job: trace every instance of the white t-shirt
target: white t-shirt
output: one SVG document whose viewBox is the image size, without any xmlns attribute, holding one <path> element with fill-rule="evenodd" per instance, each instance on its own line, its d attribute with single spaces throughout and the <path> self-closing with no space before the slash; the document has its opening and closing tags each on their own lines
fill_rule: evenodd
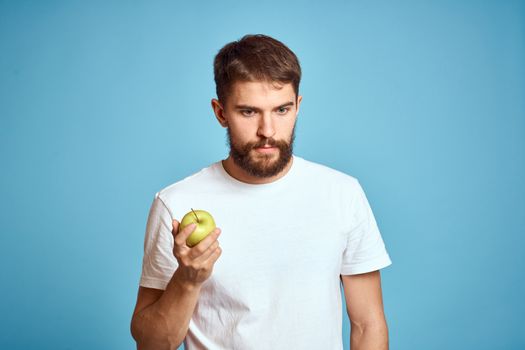
<svg viewBox="0 0 525 350">
<path fill-rule="evenodd" d="M 143 267 L 140 285 L 149 288 L 165 289 L 178 265 L 173 253 L 172 219 L 180 220 L 191 208 L 209 211 L 222 232 L 219 240 L 222 252 L 209 279 L 204 282 L 184 343 L 186 349 L 258 349 L 342 349 L 342 301 L 340 287 L 340 276 L 369 272 L 389 266 L 391 262 L 367 199 L 357 179 L 341 172 L 294 155 L 292 166 L 285 176 L 270 184 L 248 184 L 231 177 L 224 169 L 220 161 L 156 193 L 149 215 L 145 237 Z"/>
</svg>

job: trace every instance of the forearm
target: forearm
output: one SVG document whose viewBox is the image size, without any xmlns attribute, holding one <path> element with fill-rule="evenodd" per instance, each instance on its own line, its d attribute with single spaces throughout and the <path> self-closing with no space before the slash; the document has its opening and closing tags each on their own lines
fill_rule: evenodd
<svg viewBox="0 0 525 350">
<path fill-rule="evenodd" d="M 388 330 L 386 322 L 380 322 L 375 324 L 359 326 L 359 325 L 352 324 L 351 330 L 350 341 L 350 345 L 351 350 L 388 350 Z"/>
<path fill-rule="evenodd" d="M 132 334 L 136 341 L 138 350 L 146 350 L 177 349 L 181 344 L 186 336 L 191 318 L 200 294 L 200 287 L 186 285 L 179 282 L 176 272 L 159 300 L 135 315 L 132 322 Z"/>
</svg>

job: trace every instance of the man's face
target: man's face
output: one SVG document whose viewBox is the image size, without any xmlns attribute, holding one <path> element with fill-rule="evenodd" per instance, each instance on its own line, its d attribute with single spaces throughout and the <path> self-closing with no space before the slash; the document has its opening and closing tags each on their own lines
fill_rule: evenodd
<svg viewBox="0 0 525 350">
<path fill-rule="evenodd" d="M 295 93 L 291 84 L 282 84 L 262 82 L 238 82 L 233 86 L 224 111 L 227 127 L 228 143 L 230 147 L 230 154 L 235 164 L 251 175 L 260 178 L 271 177 L 280 173 L 290 161 L 292 155 L 296 118 L 301 98 L 300 95 L 296 104 Z"/>
</svg>

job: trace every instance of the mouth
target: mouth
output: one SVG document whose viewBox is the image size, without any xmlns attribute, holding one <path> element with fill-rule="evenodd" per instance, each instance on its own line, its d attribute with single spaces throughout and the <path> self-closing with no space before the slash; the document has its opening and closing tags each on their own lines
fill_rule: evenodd
<svg viewBox="0 0 525 350">
<path fill-rule="evenodd" d="M 255 147 L 256 151 L 264 153 L 270 153 L 276 150 L 277 148 L 278 147 L 268 146 L 265 146 L 256 148 Z"/>
</svg>

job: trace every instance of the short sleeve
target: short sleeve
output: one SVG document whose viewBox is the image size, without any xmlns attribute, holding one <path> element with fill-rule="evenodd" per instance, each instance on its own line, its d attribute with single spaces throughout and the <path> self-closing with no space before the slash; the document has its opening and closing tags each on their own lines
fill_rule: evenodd
<svg viewBox="0 0 525 350">
<path fill-rule="evenodd" d="M 177 261 L 173 254 L 173 248 L 174 240 L 171 232 L 172 228 L 172 215 L 162 200 L 157 192 L 150 209 L 146 229 L 144 244 L 144 253 L 140 286 L 164 290 L 166 287 L 178 265 Z"/>
<path fill-rule="evenodd" d="M 375 219 L 365 194 L 359 182 L 356 182 L 355 192 L 347 214 L 352 224 L 348 233 L 346 247 L 343 253 L 341 272 L 342 275 L 350 275 L 364 273 L 374 271 L 388 266 L 392 263 L 386 249 Z"/>
</svg>

